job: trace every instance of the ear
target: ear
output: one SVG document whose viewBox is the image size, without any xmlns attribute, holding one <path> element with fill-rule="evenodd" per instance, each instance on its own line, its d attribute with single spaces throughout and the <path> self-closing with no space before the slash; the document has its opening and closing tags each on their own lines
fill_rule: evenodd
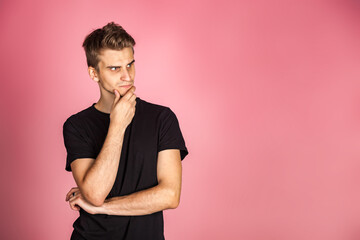
<svg viewBox="0 0 360 240">
<path fill-rule="evenodd" d="M 88 71 L 90 78 L 96 82 L 99 82 L 98 74 L 95 68 L 94 68 L 90 66 L 89 68 L 88 66 Z"/>
</svg>

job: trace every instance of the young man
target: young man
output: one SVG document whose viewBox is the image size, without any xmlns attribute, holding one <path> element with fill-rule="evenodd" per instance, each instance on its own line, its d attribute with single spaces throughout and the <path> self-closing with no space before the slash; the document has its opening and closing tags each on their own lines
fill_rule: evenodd
<svg viewBox="0 0 360 240">
<path fill-rule="evenodd" d="M 96 29 L 85 38 L 83 45 L 86 53 L 89 75 L 100 87 L 100 100 L 84 110 L 70 116 L 65 122 L 63 126 L 64 143 L 67 151 L 66 170 L 71 171 L 77 185 L 68 192 L 66 199 L 70 205 L 71 209 L 80 211 L 80 217 L 73 223 L 74 230 L 70 239 L 164 239 L 163 220 L 163 210 L 177 208 L 180 199 L 182 167 L 181 162 L 188 153 L 179 125 L 177 118 L 170 108 L 144 101 L 135 95 L 134 77 L 135 79 L 134 39 L 120 26 L 112 22 L 100 29 Z"/>
</svg>

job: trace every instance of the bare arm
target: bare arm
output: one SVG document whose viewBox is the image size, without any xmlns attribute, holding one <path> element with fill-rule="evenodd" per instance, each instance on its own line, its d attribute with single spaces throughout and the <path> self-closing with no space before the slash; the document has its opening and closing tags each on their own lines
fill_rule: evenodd
<svg viewBox="0 0 360 240">
<path fill-rule="evenodd" d="M 80 190 L 81 193 L 86 200 L 95 206 L 101 206 L 109 193 L 115 181 L 119 164 L 125 131 L 134 116 L 136 101 L 136 95 L 133 93 L 135 89 L 133 86 L 120 100 L 120 93 L 117 93 L 114 101 L 110 115 L 110 123 L 107 135 L 102 148 L 96 159 L 87 158 L 77 159 L 71 163 L 71 167 L 75 181 Z"/>
<path fill-rule="evenodd" d="M 99 208 L 98 213 L 110 215 L 144 215 L 149 214 L 171 208 L 176 208 L 178 205 L 180 200 L 181 184 L 181 179 L 182 171 L 180 153 L 179 149 L 167 149 L 159 152 L 158 157 L 157 173 L 158 177 L 158 185 L 151 188 L 147 189 L 125 196 L 116 197 L 105 200 L 104 204 Z"/>
<path fill-rule="evenodd" d="M 147 189 L 124 196 L 109 198 L 111 199 L 106 199 L 103 205 L 98 207 L 91 204 L 83 200 L 81 194 L 78 189 L 75 188 L 69 191 L 65 199 L 70 202 L 70 207 L 74 210 L 79 210 L 79 206 L 89 213 L 94 214 L 120 215 L 124 216 L 145 215 L 160 211 L 167 209 L 176 208 L 179 204 L 180 200 L 182 167 L 181 164 L 180 151 L 177 149 L 167 149 L 159 152 L 158 157 L 157 173 L 158 179 L 158 185 L 151 188 Z M 72 197 L 72 193 L 76 193 L 76 195 Z"/>
<path fill-rule="evenodd" d="M 108 133 L 102 148 L 97 158 L 95 159 L 87 158 L 74 160 L 71 164 L 73 175 L 76 183 L 86 200 L 96 206 L 101 206 L 104 200 L 110 191 L 114 183 L 116 176 L 121 154 L 121 149 L 123 142 L 124 130 L 117 126 L 109 126 Z"/>
</svg>

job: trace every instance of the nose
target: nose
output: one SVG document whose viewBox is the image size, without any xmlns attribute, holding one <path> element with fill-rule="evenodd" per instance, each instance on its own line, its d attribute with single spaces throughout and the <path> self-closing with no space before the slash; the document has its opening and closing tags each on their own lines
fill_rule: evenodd
<svg viewBox="0 0 360 240">
<path fill-rule="evenodd" d="M 123 68 L 121 72 L 121 80 L 125 81 L 129 81 L 131 80 L 130 75 L 128 69 L 124 68 Z"/>
</svg>

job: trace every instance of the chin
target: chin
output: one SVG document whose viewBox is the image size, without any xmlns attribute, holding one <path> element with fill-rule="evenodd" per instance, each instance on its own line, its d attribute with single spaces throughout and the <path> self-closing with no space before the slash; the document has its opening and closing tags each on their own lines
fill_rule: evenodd
<svg viewBox="0 0 360 240">
<path fill-rule="evenodd" d="M 126 91 L 124 91 L 118 90 L 120 94 L 120 97 L 123 97 L 126 93 Z"/>
<path fill-rule="evenodd" d="M 117 90 L 120 94 L 121 97 L 123 97 L 127 92 L 129 88 L 116 87 L 117 88 L 114 88 L 112 92 L 115 96 L 114 90 Z"/>
</svg>

